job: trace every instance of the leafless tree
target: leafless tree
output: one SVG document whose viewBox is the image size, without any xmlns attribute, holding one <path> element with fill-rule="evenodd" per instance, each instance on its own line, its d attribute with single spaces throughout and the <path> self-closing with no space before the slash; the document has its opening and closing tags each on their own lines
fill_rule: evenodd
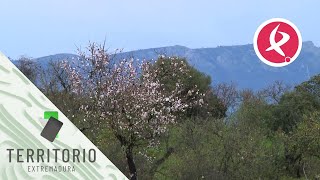
<svg viewBox="0 0 320 180">
<path fill-rule="evenodd" d="M 16 64 L 18 68 L 31 82 L 35 83 L 37 78 L 37 74 L 39 70 L 39 67 L 35 61 L 32 61 L 32 58 L 26 57 L 27 56 L 23 56 L 21 57 L 20 57 Z"/>
<path fill-rule="evenodd" d="M 239 94 L 235 84 L 233 83 L 227 84 L 229 83 L 220 83 L 213 87 L 213 90 L 214 92 L 217 96 L 223 103 L 228 109 L 234 110 L 238 102 L 239 98 Z"/>
<path fill-rule="evenodd" d="M 281 98 L 283 94 L 289 91 L 290 91 L 291 88 L 292 87 L 286 84 L 281 81 L 275 81 L 275 82 L 266 88 L 259 92 L 265 99 L 266 97 L 267 102 L 273 103 L 277 103 L 276 104 L 280 102 L 280 98 Z"/>
</svg>

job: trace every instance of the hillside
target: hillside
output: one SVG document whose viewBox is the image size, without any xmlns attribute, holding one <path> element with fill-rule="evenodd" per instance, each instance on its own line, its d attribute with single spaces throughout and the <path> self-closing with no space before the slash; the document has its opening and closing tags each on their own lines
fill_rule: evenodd
<svg viewBox="0 0 320 180">
<path fill-rule="evenodd" d="M 123 58 L 133 57 L 139 59 L 156 59 L 160 54 L 164 54 L 168 56 L 173 56 L 186 57 L 190 64 L 191 64 L 201 71 L 211 76 L 214 84 L 221 82 L 234 82 L 241 88 L 245 88 L 260 89 L 277 80 L 280 80 L 290 84 L 296 84 L 301 82 L 316 74 L 320 73 L 320 48 L 315 46 L 311 41 L 303 42 L 303 47 L 300 55 L 297 60 L 288 66 L 280 68 L 276 68 L 265 65 L 258 59 L 254 51 L 252 44 L 235 46 L 221 46 L 213 48 L 204 48 L 192 49 L 182 46 L 172 46 L 139 50 L 121 53 L 116 57 Z M 77 57 L 77 55 L 69 54 L 58 54 L 49 56 L 37 58 L 34 60 L 44 65 L 50 60 L 60 60 L 64 59 L 71 60 Z"/>
</svg>

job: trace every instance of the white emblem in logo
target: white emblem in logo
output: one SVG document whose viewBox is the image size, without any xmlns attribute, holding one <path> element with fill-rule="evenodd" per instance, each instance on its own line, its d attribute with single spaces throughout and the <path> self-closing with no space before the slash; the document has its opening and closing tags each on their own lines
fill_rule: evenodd
<svg viewBox="0 0 320 180">
<path fill-rule="evenodd" d="M 285 56 L 284 52 L 282 51 L 281 46 L 288 42 L 290 38 L 290 37 L 287 33 L 281 32 L 280 31 L 278 32 L 282 35 L 282 39 L 278 42 L 276 44 L 275 39 L 276 34 L 278 31 L 278 27 L 279 29 L 280 24 L 271 32 L 269 40 L 271 45 L 270 47 L 265 50 L 268 51 L 274 50 L 278 53 L 283 56 Z"/>
</svg>

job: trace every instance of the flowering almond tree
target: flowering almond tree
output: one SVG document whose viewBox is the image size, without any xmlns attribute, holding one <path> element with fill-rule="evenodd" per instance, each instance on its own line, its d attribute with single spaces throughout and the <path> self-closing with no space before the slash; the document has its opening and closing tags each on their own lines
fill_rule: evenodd
<svg viewBox="0 0 320 180">
<path fill-rule="evenodd" d="M 98 122 L 94 125 L 99 128 L 104 127 L 111 129 L 113 133 L 124 149 L 127 161 L 131 179 L 137 179 L 137 170 L 134 161 L 134 149 L 140 146 L 157 146 L 159 136 L 167 131 L 169 124 L 174 124 L 180 113 L 193 106 L 201 104 L 203 94 L 198 93 L 197 87 L 191 89 L 186 97 L 181 97 L 181 94 L 184 90 L 185 85 L 178 80 L 174 88 L 169 91 L 165 89 L 164 85 L 160 83 L 159 77 L 162 71 L 161 67 L 156 67 L 149 61 L 142 61 L 131 59 L 127 59 L 117 60 L 114 55 L 108 53 L 103 45 L 90 44 L 88 48 L 88 52 L 80 52 L 80 59 L 71 63 L 64 62 L 63 67 L 68 73 L 73 92 L 80 96 L 87 97 L 87 103 L 83 105 L 81 109 L 86 113 L 87 121 L 94 120 Z M 188 73 L 185 61 L 172 61 L 170 68 L 172 72 L 183 73 Z M 175 73 L 170 74 L 171 78 L 175 78 Z"/>
</svg>

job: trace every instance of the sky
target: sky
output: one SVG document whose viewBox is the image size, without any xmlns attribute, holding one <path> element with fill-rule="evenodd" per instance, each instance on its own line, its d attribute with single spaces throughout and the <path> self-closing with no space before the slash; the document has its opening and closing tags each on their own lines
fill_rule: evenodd
<svg viewBox="0 0 320 180">
<path fill-rule="evenodd" d="M 111 51 L 117 48 L 122 48 L 126 51 L 149 48 L 177 45 L 186 46 L 190 48 L 215 47 L 221 45 L 239 45 L 252 43 L 254 34 L 258 26 L 267 19 L 278 17 L 288 19 L 298 27 L 304 41 L 312 40 L 316 45 L 320 45 L 320 31 L 319 14 L 320 0 L 302 0 L 241 0 L 124 0 L 0 0 L 0 51 L 15 60 L 21 56 L 26 56 L 35 58 L 60 53 L 77 53 L 77 47 L 86 47 L 90 41 L 101 43 L 105 40 Z"/>
</svg>

